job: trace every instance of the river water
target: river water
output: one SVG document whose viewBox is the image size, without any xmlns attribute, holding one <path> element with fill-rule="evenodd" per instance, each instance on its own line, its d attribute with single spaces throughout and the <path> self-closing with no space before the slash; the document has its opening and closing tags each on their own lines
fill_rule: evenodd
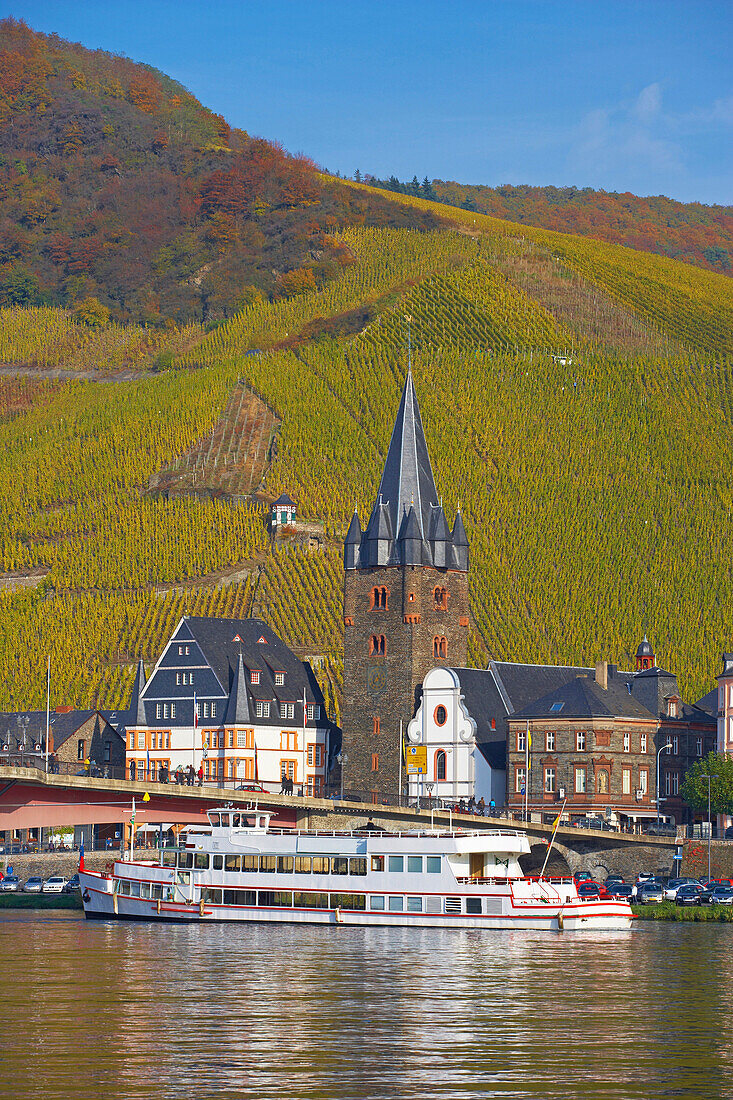
<svg viewBox="0 0 733 1100">
<path fill-rule="evenodd" d="M 72 913 L 0 913 L 0 1098 L 9 1098 L 246 1098 L 451 1098 L 602 1098 L 733 1097 L 733 925 L 638 923 L 627 933 L 563 934 L 236 925 L 204 927 L 88 922 Z"/>
</svg>

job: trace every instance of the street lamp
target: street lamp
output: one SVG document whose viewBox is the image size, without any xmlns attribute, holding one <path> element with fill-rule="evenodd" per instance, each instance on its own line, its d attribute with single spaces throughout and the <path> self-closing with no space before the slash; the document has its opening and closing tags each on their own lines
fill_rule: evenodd
<svg viewBox="0 0 733 1100">
<path fill-rule="evenodd" d="M 657 817 L 656 821 L 657 825 L 657 835 L 659 835 L 660 813 L 659 809 L 660 799 L 660 754 L 665 751 L 668 753 L 672 751 L 672 744 L 669 740 L 665 745 L 661 746 L 657 753 L 656 784 L 656 803 Z"/>
<path fill-rule="evenodd" d="M 344 766 L 348 761 L 348 755 L 345 753 L 339 752 L 336 757 L 337 761 L 340 766 L 340 801 L 343 801 L 344 781 Z"/>
<path fill-rule="evenodd" d="M 701 774 L 700 778 L 706 780 L 708 785 L 708 881 L 711 877 L 711 839 L 712 835 L 711 814 L 711 780 L 720 777 L 717 775 Z"/>
</svg>

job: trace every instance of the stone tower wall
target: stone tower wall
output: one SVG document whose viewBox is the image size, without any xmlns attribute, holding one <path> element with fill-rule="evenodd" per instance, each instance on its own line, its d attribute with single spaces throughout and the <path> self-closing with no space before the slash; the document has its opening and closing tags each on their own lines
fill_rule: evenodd
<svg viewBox="0 0 733 1100">
<path fill-rule="evenodd" d="M 397 794 L 400 768 L 400 719 L 405 730 L 415 712 L 418 690 L 427 671 L 437 665 L 466 666 L 469 621 L 467 574 L 425 566 L 407 567 L 396 566 L 346 571 L 344 595 L 344 675 L 343 746 L 348 758 L 344 775 L 345 789 L 363 791 L 366 798 Z M 377 586 L 388 589 L 387 608 L 372 607 L 371 591 Z M 370 637 L 384 635 L 387 652 L 370 654 Z M 446 657 L 434 657 L 433 644 L 435 636 L 446 639 Z M 447 608 L 436 607 L 434 592 L 436 587 L 447 590 Z M 374 727 L 374 718 L 380 719 L 377 733 Z M 375 753 L 379 760 L 376 770 L 373 766 Z"/>
</svg>

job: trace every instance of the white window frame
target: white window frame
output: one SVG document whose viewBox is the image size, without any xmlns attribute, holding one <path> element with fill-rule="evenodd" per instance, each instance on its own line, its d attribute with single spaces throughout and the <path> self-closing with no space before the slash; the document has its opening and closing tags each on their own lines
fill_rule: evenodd
<svg viewBox="0 0 733 1100">
<path fill-rule="evenodd" d="M 586 735 L 585 731 L 576 731 L 576 752 L 586 751 Z"/>
<path fill-rule="evenodd" d="M 547 731 L 545 735 L 545 750 L 548 752 L 555 752 L 555 731 Z"/>
<path fill-rule="evenodd" d="M 545 793 L 554 793 L 556 786 L 556 771 L 555 767 L 546 767 L 544 770 L 544 789 Z"/>
<path fill-rule="evenodd" d="M 587 790 L 587 770 L 585 766 L 575 768 L 574 784 L 575 786 L 575 793 L 580 794 L 585 794 Z"/>
<path fill-rule="evenodd" d="M 630 753 L 630 733 L 626 731 L 623 735 L 623 753 Z"/>
</svg>

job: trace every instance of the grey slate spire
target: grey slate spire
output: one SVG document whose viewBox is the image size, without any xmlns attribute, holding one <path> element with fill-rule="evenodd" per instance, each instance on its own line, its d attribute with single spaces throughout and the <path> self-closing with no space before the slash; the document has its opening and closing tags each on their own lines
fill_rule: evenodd
<svg viewBox="0 0 733 1100">
<path fill-rule="evenodd" d="M 428 536 L 431 508 L 439 503 L 411 372 L 408 370 L 400 404 L 390 443 L 377 499 L 388 505 L 393 531 L 398 531 L 403 513 L 414 506 L 422 540 L 426 540 Z"/>
<path fill-rule="evenodd" d="M 469 566 L 469 546 L 467 537 L 460 510 L 456 513 L 456 517 L 452 533 L 454 568 L 467 573 Z"/>
<path fill-rule="evenodd" d="M 424 564 L 423 541 L 415 507 L 411 506 L 408 512 L 404 514 L 398 537 L 398 556 L 401 564 L 411 566 L 418 566 Z"/>
<path fill-rule="evenodd" d="M 246 682 L 246 677 L 241 650 L 238 656 L 237 668 L 233 678 L 224 720 L 224 725 L 238 725 L 252 722 L 252 716 L 249 697 Z"/>
<path fill-rule="evenodd" d="M 450 550 L 452 539 L 451 533 L 446 520 L 442 505 L 433 509 L 429 533 L 429 539 L 434 565 L 439 568 L 449 568 L 452 564 Z"/>
<path fill-rule="evenodd" d="M 360 547 L 362 538 L 362 533 L 357 511 L 355 510 L 349 527 L 347 533 L 344 546 L 344 565 L 345 569 L 356 569 L 359 564 Z"/>
<path fill-rule="evenodd" d="M 395 525 L 393 524 L 388 504 L 382 501 L 380 496 L 373 510 L 364 538 L 366 545 L 366 564 L 370 566 L 383 566 L 391 563 L 394 541 L 394 535 Z"/>
<path fill-rule="evenodd" d="M 140 658 L 138 665 L 132 690 L 128 712 L 131 720 L 130 724 L 136 726 L 145 726 L 147 725 L 142 694 L 146 681 L 144 662 Z"/>
</svg>

